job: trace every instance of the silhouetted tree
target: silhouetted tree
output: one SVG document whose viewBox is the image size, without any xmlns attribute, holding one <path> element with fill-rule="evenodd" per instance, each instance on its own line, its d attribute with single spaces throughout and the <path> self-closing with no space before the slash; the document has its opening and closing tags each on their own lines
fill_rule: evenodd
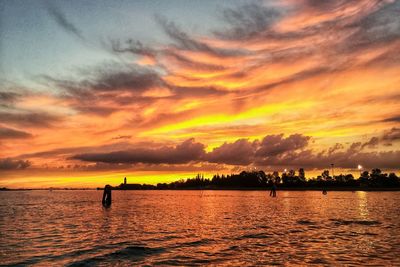
<svg viewBox="0 0 400 267">
<path fill-rule="evenodd" d="M 272 185 L 274 182 L 279 183 L 281 178 L 276 171 L 266 174 L 262 171 L 255 171 L 251 172 L 243 171 L 238 174 L 222 175 L 216 174 L 210 179 L 204 178 L 204 174 L 198 174 L 193 178 L 183 179 L 170 183 L 158 183 L 156 186 L 143 184 L 122 184 L 113 189 L 133 190 L 154 189 L 192 189 L 215 188 L 265 188 Z M 341 187 L 350 186 L 355 187 L 359 186 L 368 187 L 400 187 L 400 180 L 395 173 L 385 174 L 379 169 L 372 169 L 370 175 L 367 170 L 362 173 L 359 179 L 355 180 L 352 174 L 342 174 L 335 176 L 333 180 L 329 174 L 329 170 L 324 170 L 320 176 L 306 180 L 304 169 L 300 168 L 297 177 L 294 170 L 282 173 L 282 187 L 321 187 L 325 188 L 331 186 Z"/>
<path fill-rule="evenodd" d="M 300 168 L 298 172 L 299 172 L 299 179 L 303 182 L 305 182 L 306 181 L 305 176 L 305 172 L 303 168 Z"/>
<path fill-rule="evenodd" d="M 329 174 L 329 170 L 324 170 L 321 175 L 324 180 L 327 181 L 331 179 L 330 175 Z"/>
</svg>

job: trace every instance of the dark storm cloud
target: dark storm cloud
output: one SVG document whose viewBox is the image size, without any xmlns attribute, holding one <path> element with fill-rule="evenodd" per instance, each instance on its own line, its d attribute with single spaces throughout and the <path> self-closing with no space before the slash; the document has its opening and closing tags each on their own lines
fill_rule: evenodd
<svg viewBox="0 0 400 267">
<path fill-rule="evenodd" d="M 0 139 L 24 139 L 32 137 L 32 136 L 30 133 L 14 129 L 0 126 Z"/>
<path fill-rule="evenodd" d="M 344 145 L 339 143 L 336 143 L 334 146 L 329 148 L 327 153 L 330 154 L 332 154 L 339 150 L 343 149 L 344 147 Z"/>
<path fill-rule="evenodd" d="M 353 143 L 346 149 L 344 145 L 337 143 L 326 151 L 318 152 L 313 151 L 308 148 L 311 138 L 300 134 L 296 134 L 286 137 L 282 135 L 266 135 L 261 142 L 257 140 L 250 142 L 245 139 L 240 139 L 232 143 L 225 143 L 207 154 L 203 159 L 210 162 L 232 165 L 251 165 L 274 168 L 279 167 L 296 167 L 319 168 L 328 168 L 332 162 L 336 167 L 349 168 L 353 168 L 359 164 L 369 168 L 379 167 L 380 168 L 398 168 L 398 158 L 400 151 L 367 152 L 363 152 L 362 148 L 366 146 L 375 145 L 377 138 L 373 138 L 372 141 L 362 144 L 361 142 Z"/>
<path fill-rule="evenodd" d="M 393 127 L 393 128 L 385 132 L 381 138 L 384 141 L 395 141 L 400 140 L 400 128 Z"/>
<path fill-rule="evenodd" d="M 5 91 L 0 91 L 0 106 L 10 106 L 10 105 L 15 103 L 21 95 L 17 93 L 13 92 Z"/>
<path fill-rule="evenodd" d="M 313 165 L 318 166 L 322 168 L 324 164 L 321 163 L 326 162 L 334 163 L 335 166 L 346 168 L 355 168 L 359 164 L 367 168 L 376 168 L 374 167 L 383 168 L 399 168 L 398 156 L 400 156 L 400 151 L 393 151 L 371 152 L 360 152 L 354 153 L 348 150 L 343 152 L 334 154 L 329 156 L 322 156 L 320 159 L 316 158 L 308 158 L 303 159 L 309 161 L 309 165 Z"/>
<path fill-rule="evenodd" d="M 311 137 L 298 134 L 293 134 L 286 138 L 281 134 L 279 135 L 269 135 L 264 137 L 260 144 L 260 146 L 257 151 L 256 155 L 261 157 L 266 156 L 275 156 L 286 152 L 304 148 L 307 146 L 311 138 Z"/>
<path fill-rule="evenodd" d="M 128 67 L 117 64 L 109 64 L 96 69 L 87 71 L 87 73 L 83 73 L 86 78 L 78 81 L 70 80 L 60 80 L 49 77 L 46 78 L 60 87 L 66 90 L 67 92 L 81 97 L 90 96 L 90 91 L 105 92 L 119 91 L 142 92 L 155 86 L 164 84 L 158 73 L 150 69 L 138 66 L 132 66 Z"/>
<path fill-rule="evenodd" d="M 81 31 L 71 22 L 70 22 L 62 12 L 52 4 L 48 3 L 47 5 L 47 9 L 49 14 L 61 28 L 65 30 L 66 32 L 75 36 L 82 40 L 86 39 L 83 36 Z"/>
<path fill-rule="evenodd" d="M 103 65 L 99 67 L 81 71 L 80 75 L 86 78 L 81 79 L 64 79 L 43 75 L 42 78 L 47 83 L 60 89 L 63 95 L 68 96 L 75 97 L 78 99 L 93 99 L 101 97 L 101 94 L 105 94 L 106 99 L 115 95 L 106 95 L 111 94 L 124 92 L 133 93 L 141 93 L 156 86 L 163 86 L 164 82 L 159 73 L 151 69 L 135 65 L 126 66 L 115 62 Z"/>
<path fill-rule="evenodd" d="M 222 163 L 232 165 L 249 165 L 254 161 L 254 157 L 255 153 L 258 143 L 258 141 L 251 142 L 246 139 L 240 139 L 232 143 L 226 143 L 216 148 L 214 148 L 212 152 L 207 153 L 205 158 L 208 162 L 213 163 Z"/>
<path fill-rule="evenodd" d="M 369 148 L 373 148 L 377 147 L 377 146 L 379 143 L 379 138 L 377 137 L 372 137 L 370 140 L 362 145 L 362 148 L 369 147 Z"/>
<path fill-rule="evenodd" d="M 32 165 L 31 164 L 30 161 L 26 160 L 17 160 L 9 158 L 0 158 L 0 171 L 15 170 L 25 169 Z"/>
<path fill-rule="evenodd" d="M 170 146 L 158 144 L 133 143 L 118 143 L 96 147 L 83 147 L 59 149 L 31 154 L 20 155 L 19 157 L 28 158 L 50 158 L 59 157 L 91 163 L 101 164 L 103 169 L 113 169 L 112 164 L 120 164 L 126 167 L 130 165 L 140 166 L 140 164 L 157 166 L 162 165 L 168 166 L 193 163 L 251 166 L 257 166 L 263 168 L 299 167 L 312 168 L 328 168 L 331 163 L 340 168 L 353 168 L 359 164 L 367 168 L 398 168 L 398 159 L 400 155 L 400 151 L 381 151 L 365 152 L 362 148 L 373 145 L 374 141 L 365 143 L 355 142 L 346 147 L 338 143 L 324 151 L 314 151 L 308 148 L 312 137 L 296 134 L 285 137 L 282 133 L 278 135 L 267 135 L 261 140 L 250 141 L 246 139 L 239 139 L 231 143 L 225 143 L 209 152 L 205 153 L 205 145 L 192 139 L 187 140 L 175 146 Z M 395 128 L 386 133 L 389 139 L 398 138 Z M 129 139 L 129 136 L 119 136 L 114 139 Z M 379 142 L 385 138 L 380 137 Z"/>
<path fill-rule="evenodd" d="M 220 96 L 229 94 L 229 92 L 223 91 L 218 89 L 218 88 L 210 86 L 170 86 L 170 88 L 175 94 L 174 98 L 181 98 L 200 97 L 198 98 L 213 96 Z"/>
<path fill-rule="evenodd" d="M 399 161 L 400 155 L 400 151 L 395 151 L 374 152 L 366 153 L 360 153 L 349 157 L 341 162 L 342 167 L 353 168 L 358 164 L 362 164 L 360 165 L 371 168 L 381 168 L 398 169 L 400 165 Z"/>
<path fill-rule="evenodd" d="M 361 150 L 363 145 L 360 141 L 352 144 L 346 149 L 342 149 L 345 147 L 341 144 L 336 144 L 326 151 L 316 152 L 305 147 L 303 149 L 287 151 L 274 155 L 276 153 L 268 154 L 262 157 L 256 158 L 255 166 L 275 168 L 288 167 L 297 168 L 301 167 L 310 168 L 317 168 L 321 169 L 325 168 L 329 168 L 331 164 L 340 168 L 355 168 L 359 163 L 366 168 L 398 168 L 399 165 L 397 157 L 400 156 L 400 151 L 365 152 Z"/>
<path fill-rule="evenodd" d="M 56 123 L 62 121 L 62 118 L 58 116 L 42 112 L 0 112 L 0 122 L 23 127 L 51 127 Z"/>
<path fill-rule="evenodd" d="M 382 120 L 382 122 L 400 122 L 400 116 L 392 116 L 394 117 L 389 117 L 385 119 Z"/>
<path fill-rule="evenodd" d="M 71 159 L 80 160 L 90 162 L 117 163 L 129 163 L 133 164 L 137 163 L 158 164 L 179 164 L 188 163 L 192 161 L 198 161 L 204 154 L 204 145 L 200 143 L 196 143 L 192 138 L 174 147 L 169 146 L 165 146 L 158 148 L 141 148 L 117 151 L 108 153 L 97 153 L 79 154 L 72 157 Z"/>
<path fill-rule="evenodd" d="M 158 74 L 152 71 L 148 70 L 131 70 L 133 71 L 119 72 L 105 72 L 99 73 L 98 79 L 94 81 L 84 81 L 82 85 L 97 91 L 127 90 L 138 91 L 143 91 L 159 84 L 162 83 L 160 79 Z"/>
<path fill-rule="evenodd" d="M 204 150 L 205 145 L 195 142 L 194 139 L 190 139 L 174 147 L 166 146 L 151 149 L 142 147 L 103 153 L 87 153 L 74 155 L 71 159 L 93 162 L 114 163 L 130 163 L 134 164 L 138 163 L 157 164 L 178 164 L 187 163 L 193 161 L 199 161 L 232 165 L 248 165 L 266 158 L 284 154 L 293 151 L 301 150 L 307 146 L 310 137 L 305 136 L 298 134 L 291 135 L 285 138 L 282 133 L 281 135 L 268 135 L 260 142 L 258 140 L 251 142 L 246 139 L 240 139 L 232 143 L 225 143 L 206 154 Z"/>
<path fill-rule="evenodd" d="M 106 116 L 120 110 L 120 106 L 134 103 L 139 105 L 153 103 L 154 99 L 141 95 L 147 91 L 156 88 L 168 88 L 168 86 L 163 80 L 161 75 L 157 72 L 151 69 L 135 65 L 128 66 L 113 62 L 110 64 L 105 64 L 99 67 L 91 69 L 81 70 L 79 74 L 85 78 L 79 79 L 74 78 L 66 79 L 42 75 L 41 77 L 47 85 L 57 88 L 60 92 L 55 96 L 67 100 L 67 104 L 79 112 L 101 116 Z M 113 102 L 114 104 L 109 104 L 105 105 L 102 101 L 108 103 Z"/>
<path fill-rule="evenodd" d="M 109 107 L 95 106 L 91 105 L 85 106 L 76 106 L 75 108 L 79 111 L 86 114 L 91 114 L 99 116 L 107 116 L 119 110 L 120 109 Z"/>
<path fill-rule="evenodd" d="M 298 152 L 292 152 L 284 154 L 278 157 L 268 157 L 263 162 L 259 162 L 260 165 L 265 166 L 286 166 L 295 167 L 318 168 L 329 168 L 330 164 L 334 164 L 334 166 L 342 168 L 355 168 L 359 163 L 366 168 L 398 168 L 399 164 L 398 159 L 400 155 L 400 151 L 370 152 L 358 152 L 354 153 L 348 150 L 343 152 L 338 152 L 331 154 L 323 154 L 313 153 L 310 149 Z"/>
<path fill-rule="evenodd" d="M 400 140 L 400 129 L 395 127 L 392 128 L 392 129 L 385 131 L 384 132 L 381 136 L 377 137 L 373 137 L 368 141 L 361 146 L 360 149 L 362 149 L 366 147 L 371 148 L 377 148 L 379 144 L 380 145 L 382 144 L 386 146 L 391 146 L 393 141 L 394 142 Z"/>
</svg>

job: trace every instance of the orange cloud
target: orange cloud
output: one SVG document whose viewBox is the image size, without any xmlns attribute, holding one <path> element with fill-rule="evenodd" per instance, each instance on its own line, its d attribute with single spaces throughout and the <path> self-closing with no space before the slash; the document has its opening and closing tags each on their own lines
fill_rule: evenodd
<svg viewBox="0 0 400 267">
<path fill-rule="evenodd" d="M 400 59 L 397 53 L 400 47 L 399 20 L 394 14 L 399 2 L 381 1 L 332 1 L 326 2 L 289 0 L 275 5 L 253 4 L 223 13 L 227 23 L 203 36 L 188 34 L 173 22 L 159 17 L 158 22 L 171 42 L 152 46 L 130 40 L 125 47 L 115 42 L 112 50 L 129 63 L 112 63 L 82 71 L 73 78 L 42 76 L 45 89 L 9 90 L 0 93 L 0 129 L 6 138 L 0 138 L 0 158 L 5 166 L 27 166 L 8 171 L 0 182 L 0 186 L 28 187 L 60 185 L 67 186 L 87 186 L 116 183 L 125 172 L 137 177 L 136 181 L 154 183 L 188 176 L 204 167 L 209 175 L 214 171 L 231 171 L 235 162 L 266 167 L 281 166 L 278 158 L 268 155 L 255 159 L 255 142 L 267 136 L 285 133 L 286 138 L 299 134 L 310 138 L 304 150 L 289 152 L 281 157 L 289 165 L 303 164 L 313 169 L 323 167 L 315 161 L 319 152 L 326 159 L 344 163 L 351 153 L 371 164 L 370 157 L 378 156 L 377 164 L 394 167 L 384 163 L 384 156 L 388 156 L 388 162 L 399 153 L 398 139 L 364 146 L 372 151 L 359 151 L 347 150 L 333 156 L 326 152 L 336 144 L 366 143 L 373 137 L 383 141 L 383 134 L 399 125 L 399 111 Z M 170 149 L 156 150 L 161 147 L 168 148 L 175 147 L 192 137 L 203 146 L 201 154 L 214 156 L 196 158 L 194 163 L 189 159 L 178 162 L 170 161 L 152 163 L 141 160 L 100 164 L 75 155 L 113 155 L 123 151 L 132 157 L 134 151 L 149 152 L 139 144 L 168 155 Z M 283 142 L 282 139 L 268 138 L 269 143 Z M 133 171 L 134 167 L 145 163 L 141 171 Z M 227 155 L 233 151 L 240 153 L 233 158 Z M 158 169 L 157 173 L 151 174 L 151 170 Z"/>
</svg>

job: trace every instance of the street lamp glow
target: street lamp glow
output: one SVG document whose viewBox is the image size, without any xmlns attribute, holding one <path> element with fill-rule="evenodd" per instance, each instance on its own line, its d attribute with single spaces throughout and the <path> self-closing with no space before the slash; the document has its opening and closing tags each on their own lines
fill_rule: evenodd
<svg viewBox="0 0 400 267">
<path fill-rule="evenodd" d="M 358 165 L 358 170 L 361 170 L 362 168 L 362 166 L 360 165 Z"/>
<path fill-rule="evenodd" d="M 287 169 L 284 169 L 285 174 L 287 171 Z"/>
</svg>

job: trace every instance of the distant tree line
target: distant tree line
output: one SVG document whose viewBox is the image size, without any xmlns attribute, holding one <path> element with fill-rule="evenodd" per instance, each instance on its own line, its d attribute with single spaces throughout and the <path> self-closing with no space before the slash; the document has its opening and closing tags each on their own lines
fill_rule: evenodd
<svg viewBox="0 0 400 267">
<path fill-rule="evenodd" d="M 210 179 L 199 174 L 194 178 L 182 179 L 178 181 L 169 183 L 158 183 L 157 185 L 139 184 L 121 184 L 114 189 L 130 190 L 151 189 L 233 189 L 237 188 L 250 189 L 250 188 L 259 189 L 270 187 L 274 183 L 280 188 L 356 188 L 400 188 L 400 180 L 395 173 L 384 173 L 379 169 L 372 169 L 371 172 L 363 171 L 358 179 L 355 179 L 352 174 L 342 174 L 334 176 L 330 175 L 329 170 L 324 170 L 321 175 L 317 176 L 316 178 L 306 179 L 304 169 L 300 168 L 297 173 L 293 169 L 279 175 L 279 172 L 266 173 L 263 171 L 255 171 L 249 172 L 243 171 L 239 174 L 223 175 L 215 175 Z"/>
</svg>

